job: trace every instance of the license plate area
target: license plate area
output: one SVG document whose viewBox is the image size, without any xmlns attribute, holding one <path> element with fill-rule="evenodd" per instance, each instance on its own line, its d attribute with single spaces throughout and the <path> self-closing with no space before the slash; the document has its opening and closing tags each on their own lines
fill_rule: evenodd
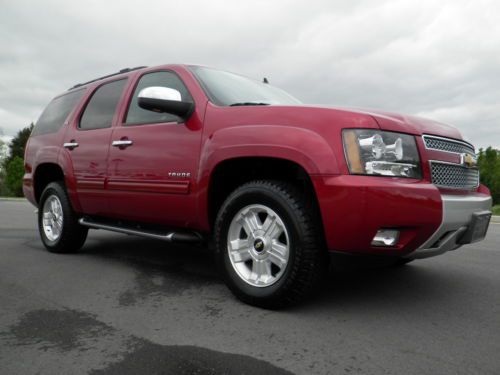
<svg viewBox="0 0 500 375">
<path fill-rule="evenodd" d="M 485 238 L 489 225 L 492 213 L 489 211 L 484 211 L 478 212 L 472 214 L 471 220 L 468 226 L 468 229 L 460 239 L 459 244 L 466 244 L 476 242 L 481 240 Z"/>
</svg>

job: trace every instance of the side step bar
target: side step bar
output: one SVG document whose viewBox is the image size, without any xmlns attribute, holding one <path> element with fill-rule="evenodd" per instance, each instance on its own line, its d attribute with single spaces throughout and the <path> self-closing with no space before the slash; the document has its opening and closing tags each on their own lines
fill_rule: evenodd
<svg viewBox="0 0 500 375">
<path fill-rule="evenodd" d="M 121 233 L 140 236 L 170 242 L 199 243 L 203 241 L 203 237 L 199 234 L 194 232 L 176 232 L 172 231 L 168 232 L 153 231 L 139 228 L 133 228 L 125 226 L 120 226 L 107 223 L 101 223 L 84 218 L 79 219 L 79 224 L 94 229 L 101 229 Z"/>
</svg>

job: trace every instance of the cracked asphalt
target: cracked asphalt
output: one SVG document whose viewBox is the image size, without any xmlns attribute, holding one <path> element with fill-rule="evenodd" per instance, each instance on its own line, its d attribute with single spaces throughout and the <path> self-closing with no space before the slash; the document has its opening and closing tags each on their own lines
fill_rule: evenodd
<svg viewBox="0 0 500 375">
<path fill-rule="evenodd" d="M 487 240 L 432 259 L 419 261 L 400 268 L 377 268 L 340 260 L 317 295 L 302 305 L 284 311 L 268 311 L 245 305 L 233 298 L 216 274 L 210 253 L 207 249 L 180 247 L 141 238 L 91 230 L 87 243 L 79 254 L 57 255 L 46 252 L 38 238 L 34 208 L 24 201 L 0 201 L 0 374 L 261 374 L 500 374 L 500 224 L 491 224 Z"/>
</svg>

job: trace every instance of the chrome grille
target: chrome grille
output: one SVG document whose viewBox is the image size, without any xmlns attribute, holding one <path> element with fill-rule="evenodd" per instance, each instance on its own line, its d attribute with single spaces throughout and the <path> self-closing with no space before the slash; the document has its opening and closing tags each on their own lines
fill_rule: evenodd
<svg viewBox="0 0 500 375">
<path fill-rule="evenodd" d="M 426 148 L 431 149 L 442 151 L 457 153 L 459 154 L 463 153 L 467 153 L 476 154 L 473 146 L 463 142 L 451 139 L 444 138 L 432 136 L 424 135 L 423 137 L 425 144 Z"/>
<path fill-rule="evenodd" d="M 473 168 L 469 168 L 456 164 L 452 164 L 433 161 L 431 163 L 431 175 L 432 183 L 439 187 L 456 189 L 471 190 L 476 189 L 479 185 L 479 171 Z"/>
</svg>

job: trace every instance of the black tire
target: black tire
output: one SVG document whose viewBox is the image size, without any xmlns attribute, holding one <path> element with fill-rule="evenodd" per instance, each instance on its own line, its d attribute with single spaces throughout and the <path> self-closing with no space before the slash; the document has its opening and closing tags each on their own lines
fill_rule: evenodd
<svg viewBox="0 0 500 375">
<path fill-rule="evenodd" d="M 225 201 L 218 212 L 214 230 L 216 262 L 226 284 L 236 297 L 248 304 L 271 309 L 280 308 L 297 303 L 306 296 L 311 294 L 328 269 L 328 259 L 319 212 L 317 205 L 310 194 L 303 193 L 292 184 L 284 182 L 263 180 L 246 183 L 235 190 Z M 289 257 L 288 262 L 280 278 L 273 285 L 262 287 L 253 286 L 244 281 L 235 270 L 229 257 L 228 244 L 228 238 L 229 228 L 233 219 L 238 212 L 249 205 L 264 205 L 277 213 L 285 226 L 289 237 Z"/>
<path fill-rule="evenodd" d="M 88 228 L 81 226 L 78 222 L 78 217 L 72 207 L 63 182 L 52 182 L 46 186 L 41 196 L 38 213 L 38 224 L 40 236 L 43 243 L 47 250 L 54 253 L 70 253 L 78 251 L 84 245 L 88 232 Z M 43 222 L 43 216 L 44 206 L 47 200 L 52 197 L 56 197 L 60 203 L 62 210 L 62 229 L 57 239 L 50 239 L 45 232 Z"/>
</svg>

